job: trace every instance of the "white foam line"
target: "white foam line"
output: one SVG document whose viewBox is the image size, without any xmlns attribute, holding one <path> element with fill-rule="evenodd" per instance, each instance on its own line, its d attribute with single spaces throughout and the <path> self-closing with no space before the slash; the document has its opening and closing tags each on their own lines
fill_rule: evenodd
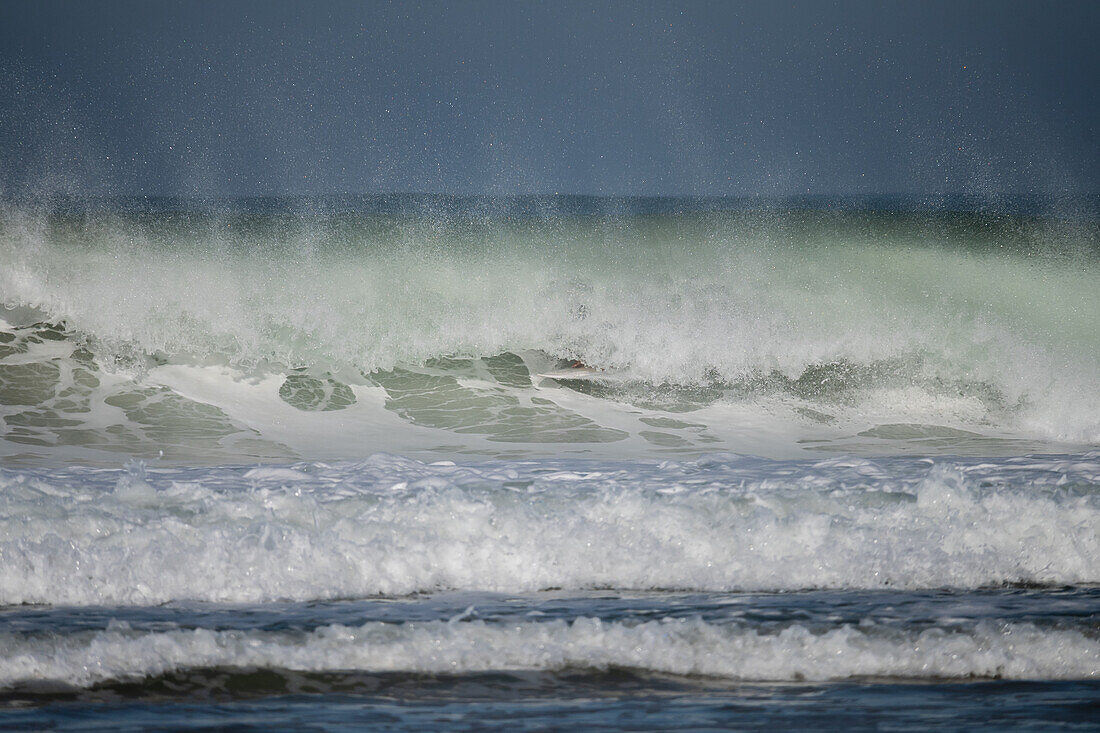
<svg viewBox="0 0 1100 733">
<path fill-rule="evenodd" d="M 133 679 L 187 669 L 232 666 L 317 671 L 460 673 L 494 670 L 540 670 L 625 668 L 682 675 L 705 675 L 745 681 L 821 681 L 865 677 L 911 678 L 1100 679 L 1100 640 L 1077 631 L 1042 629 L 1029 624 L 980 623 L 968 630 L 902 631 L 888 628 L 843 626 L 819 634 L 797 624 L 774 634 L 734 625 L 711 625 L 696 619 L 646 622 L 636 625 L 582 618 L 569 622 L 488 624 L 483 622 L 368 623 L 360 627 L 328 626 L 306 633 L 197 630 L 138 633 L 124 627 L 63 637 L 0 636 L 0 686 L 41 679 L 86 686 L 109 679 Z"/>
</svg>

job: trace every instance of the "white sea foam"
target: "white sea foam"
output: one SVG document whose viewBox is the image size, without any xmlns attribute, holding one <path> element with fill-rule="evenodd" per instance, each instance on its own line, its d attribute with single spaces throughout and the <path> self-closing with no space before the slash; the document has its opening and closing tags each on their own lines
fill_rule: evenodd
<svg viewBox="0 0 1100 733">
<path fill-rule="evenodd" d="M 359 627 L 333 625 L 306 632 L 217 631 L 208 629 L 136 632 L 117 624 L 112 629 L 61 636 L 0 635 L 0 686 L 47 679 L 84 687 L 105 680 L 138 678 L 189 669 L 231 666 L 316 671 L 460 673 L 496 670 L 630 669 L 684 675 L 704 675 L 744 681 L 825 681 L 856 677 L 927 678 L 1100 679 L 1100 639 L 1080 631 L 985 621 L 966 629 L 899 630 L 864 624 L 816 632 L 796 624 L 772 633 L 734 624 L 712 625 L 697 619 L 650 621 L 634 625 L 582 617 L 569 622 L 560 621 L 495 624 L 478 621 L 384 623 L 372 622 Z"/>
<path fill-rule="evenodd" d="M 842 459 L 819 461 L 771 461 L 719 455 L 694 462 L 497 461 L 473 464 L 426 463 L 382 454 L 360 462 L 252 469 L 97 470 L 1 472 L 0 482 L 0 603 L 151 604 L 180 599 L 237 602 L 355 597 L 447 589 L 515 592 L 551 588 L 746 590 L 750 589 L 975 587 L 1012 583 L 1100 583 L 1100 458 L 1094 453 L 1060 458 L 1019 458 L 992 462 Z"/>
</svg>

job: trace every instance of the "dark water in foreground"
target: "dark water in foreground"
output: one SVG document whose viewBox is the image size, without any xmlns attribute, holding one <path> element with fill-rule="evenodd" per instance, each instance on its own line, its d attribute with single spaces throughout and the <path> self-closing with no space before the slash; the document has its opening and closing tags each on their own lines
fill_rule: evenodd
<svg viewBox="0 0 1100 733">
<path fill-rule="evenodd" d="M 1100 691 L 1099 682 L 1001 682 L 898 684 L 871 683 L 750 685 L 711 689 L 704 684 L 687 684 L 605 675 L 578 680 L 556 678 L 515 681 L 501 674 L 462 679 L 428 678 L 365 681 L 360 693 L 286 694 L 276 691 L 257 699 L 220 702 L 145 702 L 122 699 L 98 702 L 51 702 L 38 709 L 0 711 L 0 723 L 10 730 L 99 730 L 134 731 L 161 728 L 192 730 L 229 727 L 235 730 L 342 730 L 372 727 L 393 730 L 483 730 L 489 728 L 520 730 L 603 729 L 640 730 L 714 730 L 775 728 L 793 730 L 1096 730 Z"/>
</svg>

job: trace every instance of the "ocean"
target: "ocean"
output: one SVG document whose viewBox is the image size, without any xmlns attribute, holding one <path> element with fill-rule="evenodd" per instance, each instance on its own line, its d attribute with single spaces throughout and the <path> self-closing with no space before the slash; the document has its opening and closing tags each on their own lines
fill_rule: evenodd
<svg viewBox="0 0 1100 733">
<path fill-rule="evenodd" d="M 887 200 L 742 201 L 724 199 L 392 196 L 319 199 L 112 199 L 0 206 L 0 727 L 8 729 L 181 728 L 304 729 L 659 728 L 1095 729 L 1100 718 L 1100 227 L 1094 215 Z"/>
</svg>

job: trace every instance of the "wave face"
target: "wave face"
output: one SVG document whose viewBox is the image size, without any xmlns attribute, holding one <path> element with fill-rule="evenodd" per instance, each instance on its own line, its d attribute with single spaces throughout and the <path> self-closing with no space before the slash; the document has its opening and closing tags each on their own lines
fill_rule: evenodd
<svg viewBox="0 0 1100 733">
<path fill-rule="evenodd" d="M 72 453 L 120 449 L 193 462 L 282 457 L 286 459 L 362 455 L 362 444 L 303 445 L 280 433 L 274 423 L 303 422 L 293 433 L 343 433 L 347 423 L 378 438 L 373 448 L 401 452 L 475 442 L 483 453 L 566 442 L 639 454 L 652 449 L 785 451 L 791 434 L 859 452 L 948 449 L 952 452 L 1020 452 L 1020 444 L 997 448 L 995 440 L 1090 444 L 1100 441 L 1096 384 L 1100 382 L 1100 238 L 1094 225 L 975 215 L 729 213 L 482 217 L 466 210 L 437 216 L 347 212 L 325 214 L 152 212 L 33 215 L 10 208 L 0 221 L 0 296 L 6 309 L 0 365 L 5 420 L 33 456 L 66 445 Z M 538 377 L 561 360 L 578 360 L 607 374 L 606 380 L 535 393 Z M 630 416 L 700 411 L 701 428 L 662 430 Z M 753 443 L 752 434 L 779 436 L 783 447 Z"/>
</svg>

